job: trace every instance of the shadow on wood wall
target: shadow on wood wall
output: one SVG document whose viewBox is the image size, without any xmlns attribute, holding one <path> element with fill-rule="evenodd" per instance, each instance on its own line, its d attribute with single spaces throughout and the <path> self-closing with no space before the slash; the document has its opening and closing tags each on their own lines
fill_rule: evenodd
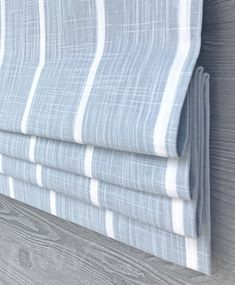
<svg viewBox="0 0 235 285">
<path fill-rule="evenodd" d="M 235 263 L 235 0 L 206 0 L 204 10 L 204 18 L 202 42 L 202 49 L 199 62 L 204 66 L 206 71 L 210 73 L 211 91 L 210 89 L 211 119 L 210 146 L 211 174 L 211 203 L 212 225 L 212 249 L 213 253 L 225 259 Z"/>
</svg>

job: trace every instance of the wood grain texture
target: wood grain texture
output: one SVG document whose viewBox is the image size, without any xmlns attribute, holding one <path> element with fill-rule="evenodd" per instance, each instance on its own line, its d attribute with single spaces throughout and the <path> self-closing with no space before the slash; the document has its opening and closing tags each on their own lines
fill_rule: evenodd
<svg viewBox="0 0 235 285">
<path fill-rule="evenodd" d="M 0 284 L 6 285 L 23 284 L 65 285 L 82 284 L 97 284 L 101 285 L 116 284 L 165 284 L 169 285 L 182 284 L 203 284 L 224 285 L 235 284 L 235 86 L 235 0 L 205 0 L 202 50 L 199 63 L 203 64 L 211 76 L 211 197 L 212 219 L 213 276 L 207 276 L 163 261 L 157 258 L 104 237 L 98 234 L 25 205 L 0 195 Z"/>
<path fill-rule="evenodd" d="M 1 228 L 0 241 L 1 245 L 0 256 L 0 274 L 3 284 L 95 284 L 109 285 L 107 284 L 165 284 L 169 285 L 178 284 L 221 284 L 222 279 L 224 284 L 234 284 L 235 276 L 235 272 L 232 272 L 234 265 L 229 263 L 223 263 L 217 258 L 215 258 L 215 267 L 216 273 L 210 277 L 163 261 L 150 255 L 124 245 L 76 225 L 17 202 L 0 195 L 0 218 Z"/>
<path fill-rule="evenodd" d="M 206 70 L 210 73 L 211 79 L 211 94 L 210 98 L 211 110 L 210 154 L 211 160 L 211 190 L 212 224 L 212 246 L 213 252 L 221 258 L 235 264 L 235 86 L 235 0 L 207 0 L 205 2 L 202 47 L 200 62 L 204 65 Z"/>
</svg>

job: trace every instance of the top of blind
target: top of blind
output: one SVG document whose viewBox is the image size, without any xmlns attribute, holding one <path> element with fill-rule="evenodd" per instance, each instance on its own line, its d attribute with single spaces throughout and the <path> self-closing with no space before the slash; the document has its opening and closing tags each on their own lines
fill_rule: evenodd
<svg viewBox="0 0 235 285">
<path fill-rule="evenodd" d="M 187 140 L 187 108 L 182 112 L 184 101 L 192 73 L 200 50 L 202 17 L 202 0 L 167 0 L 163 1 L 149 0 L 135 0 L 121 1 L 111 0 L 27 1 L 1 0 L 0 6 L 0 128 L 4 130 L 90 145 L 166 157 L 174 157 L 182 154 Z"/>
</svg>

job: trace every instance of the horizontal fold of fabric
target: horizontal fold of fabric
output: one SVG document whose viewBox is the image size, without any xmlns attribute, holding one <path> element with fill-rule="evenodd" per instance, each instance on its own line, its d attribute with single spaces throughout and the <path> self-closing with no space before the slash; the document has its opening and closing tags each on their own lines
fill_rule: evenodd
<svg viewBox="0 0 235 285">
<path fill-rule="evenodd" d="M 182 235 L 193 237 L 197 237 L 197 201 L 193 200 L 185 201 L 181 199 L 174 199 L 156 195 L 152 195 L 145 192 L 140 192 L 110 184 L 64 172 L 38 164 L 34 164 L 4 156 L 0 154 L 1 167 L 0 168 L 0 173 L 5 174 L 12 177 L 56 192 L 61 193 L 80 200 L 86 203 L 90 203 L 98 207 L 103 208 L 120 213 L 143 223 Z"/>
<path fill-rule="evenodd" d="M 62 218 L 79 224 L 109 237 L 117 240 L 165 259 L 165 260 L 209 274 L 210 272 L 210 249 L 207 238 L 208 230 L 207 225 L 203 222 L 200 227 L 200 237 L 196 239 L 182 236 L 171 233 L 143 224 L 111 211 L 103 209 L 87 204 L 83 203 L 78 200 L 65 195 L 29 184 L 20 181 L 8 176 L 0 175 L 0 193 L 48 212 Z"/>
</svg>

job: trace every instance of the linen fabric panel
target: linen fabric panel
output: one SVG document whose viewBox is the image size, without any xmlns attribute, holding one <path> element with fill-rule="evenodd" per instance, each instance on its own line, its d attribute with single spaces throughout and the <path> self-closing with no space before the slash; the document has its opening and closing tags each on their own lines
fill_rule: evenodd
<svg viewBox="0 0 235 285">
<path fill-rule="evenodd" d="M 0 173 L 5 174 L 10 176 L 44 188 L 68 195 L 87 203 L 91 203 L 96 206 L 118 212 L 147 224 L 179 234 L 193 237 L 197 237 L 197 215 L 196 213 L 198 204 L 196 199 L 189 201 L 177 199 L 172 199 L 157 195 L 153 195 L 143 192 L 137 192 L 132 189 L 125 188 L 76 175 L 54 169 L 37 164 L 34 164 L 8 157 L 0 155 L 1 166 Z M 195 192 L 194 196 L 198 195 Z"/>
<path fill-rule="evenodd" d="M 38 137 L 3 131 L 0 131 L 0 153 L 13 157 L 47 166 L 82 176 L 95 179 L 112 184 L 127 188 L 131 188 L 137 191 L 143 191 L 149 193 L 176 198 L 181 198 L 186 200 L 190 200 L 190 158 L 188 152 L 179 158 L 167 158 L 114 150 L 82 145 L 74 143 L 70 143 Z M 173 183 L 170 175 L 170 170 L 176 167 L 176 176 L 175 183 Z M 166 190 L 166 183 L 168 185 Z"/>
<path fill-rule="evenodd" d="M 0 154 L 0 172 L 9 176 L 16 181 L 31 183 L 30 187 L 43 188 L 55 194 L 53 195 L 65 195 L 73 199 L 112 213 L 120 214 L 127 218 L 154 228 L 160 230 L 198 240 L 200 240 L 203 234 L 201 229 L 202 225 L 207 229 L 204 237 L 207 241 L 204 245 L 208 251 L 210 247 L 210 222 L 208 209 L 209 205 L 208 198 L 209 188 L 205 181 L 208 179 L 208 175 L 204 177 L 204 168 L 208 169 L 208 146 L 204 145 L 208 131 L 208 110 L 204 110 L 208 108 L 208 75 L 204 73 L 202 68 L 198 68 L 195 72 L 190 84 L 189 93 L 192 96 L 187 98 L 186 106 L 191 107 L 191 113 L 190 126 L 192 140 L 190 140 L 192 149 L 190 153 L 192 157 L 197 163 L 193 165 L 193 169 L 190 169 L 191 180 L 199 180 L 195 185 L 189 201 L 185 200 L 164 198 L 165 197 L 157 195 L 153 196 L 146 192 L 132 189 L 124 188 L 93 179 L 89 179 L 84 176 L 80 176 L 36 163 L 18 159 Z M 208 273 L 210 270 L 209 256 L 205 257 L 208 263 L 207 271 L 202 271 Z M 54 199 L 52 194 L 49 201 L 52 203 Z M 195 249 L 195 244 L 187 246 Z M 6 195 L 11 195 L 7 191 Z M 196 254 L 192 254 L 193 259 Z"/>
<path fill-rule="evenodd" d="M 119 0 L 21 0 L 0 0 L 0 193 L 83 226 L 174 263 L 208 274 L 211 270 L 209 154 L 209 76 L 201 67 L 195 66 L 200 50 L 203 0 Z"/>
<path fill-rule="evenodd" d="M 199 52 L 202 11 L 202 0 L 148 1 L 143 0 L 117 1 L 94 0 L 88 1 L 71 0 L 67 1 L 26 0 L 22 1 L 11 0 L 2 2 L 1 7 L 2 14 L 1 23 L 2 47 L 1 45 L 0 94 L 1 109 L 0 118 L 0 128 L 5 130 L 114 149 L 164 156 L 174 157 L 183 151 L 187 140 L 187 129 L 178 138 L 178 128 L 184 129 L 185 122 L 180 123 L 180 115 L 190 79 Z"/>
<path fill-rule="evenodd" d="M 138 222 L 111 211 L 100 209 L 91 205 L 83 203 L 78 200 L 62 194 L 22 182 L 11 177 L 0 174 L 0 193 L 11 197 L 25 203 L 51 213 L 60 217 L 71 221 L 127 244 L 163 258 L 168 261 L 200 271 L 205 273 L 209 273 L 210 263 L 210 248 L 208 238 L 208 227 L 203 223 L 200 229 L 201 237 L 196 239 L 173 234 Z"/>
</svg>

